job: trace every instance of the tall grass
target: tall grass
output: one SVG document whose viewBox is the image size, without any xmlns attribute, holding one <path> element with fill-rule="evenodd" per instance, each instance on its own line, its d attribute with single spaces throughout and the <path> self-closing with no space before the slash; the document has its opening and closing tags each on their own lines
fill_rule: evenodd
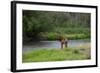
<svg viewBox="0 0 100 73">
<path fill-rule="evenodd" d="M 44 32 L 40 33 L 40 35 L 44 41 L 44 39 L 47 40 L 57 40 L 59 36 L 59 34 L 63 36 L 68 39 L 85 39 L 90 38 L 90 29 L 89 28 L 85 28 L 79 27 L 81 28 L 57 28 L 53 30 L 51 31 L 53 32 Z"/>
<path fill-rule="evenodd" d="M 89 39 L 90 38 L 90 34 L 85 34 L 81 33 L 79 34 L 63 34 L 64 37 L 71 40 L 74 39 Z M 57 33 L 50 32 L 48 33 L 44 33 L 42 36 L 43 39 L 46 40 L 58 40 L 59 37 Z"/>
<path fill-rule="evenodd" d="M 67 28 L 65 27 L 66 28 L 62 27 L 64 28 L 59 27 L 61 28 L 57 27 L 58 28 L 54 29 L 54 32 L 59 32 L 64 33 L 71 34 L 75 33 L 73 34 L 77 33 L 76 34 L 82 33 L 85 34 L 90 33 L 90 28 L 82 27 L 77 27 L 79 28 L 75 27 L 72 28 L 72 27 Z"/>
<path fill-rule="evenodd" d="M 65 48 L 62 50 L 58 50 L 51 48 L 53 49 L 49 49 L 35 50 L 27 53 L 23 53 L 22 57 L 22 61 L 25 63 L 30 62 L 40 62 L 53 61 L 57 61 L 72 60 L 83 60 L 90 59 L 90 53 L 89 55 L 90 49 L 89 50 L 86 45 L 85 47 L 83 46 L 84 47 L 80 46 L 82 47 L 72 48 Z M 88 49 L 89 51 L 86 50 Z M 82 50 L 83 49 L 85 50 Z"/>
</svg>

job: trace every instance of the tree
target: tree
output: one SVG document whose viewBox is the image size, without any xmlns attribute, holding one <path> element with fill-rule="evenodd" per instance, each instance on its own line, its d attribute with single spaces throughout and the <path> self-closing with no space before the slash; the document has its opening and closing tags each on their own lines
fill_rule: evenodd
<svg viewBox="0 0 100 73">
<path fill-rule="evenodd" d="M 39 39 L 39 33 L 42 32 L 46 32 L 51 30 L 52 28 L 53 30 L 53 24 L 52 26 L 53 20 L 52 21 L 50 16 L 48 16 L 48 13 L 36 11 L 29 11 L 25 10 L 24 12 L 23 10 L 23 35 L 28 37 L 31 38 L 35 39 Z"/>
</svg>

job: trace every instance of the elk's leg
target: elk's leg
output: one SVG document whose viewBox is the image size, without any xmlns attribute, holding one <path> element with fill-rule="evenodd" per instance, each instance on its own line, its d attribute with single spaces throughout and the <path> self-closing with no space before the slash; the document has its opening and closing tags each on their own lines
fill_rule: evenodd
<svg viewBox="0 0 100 73">
<path fill-rule="evenodd" d="M 63 47 L 63 45 L 61 41 L 61 50 Z"/>
<path fill-rule="evenodd" d="M 61 49 L 63 49 L 63 47 L 64 43 L 62 41 L 61 43 Z"/>
<path fill-rule="evenodd" d="M 66 41 L 65 46 L 67 49 L 68 44 Z"/>
<path fill-rule="evenodd" d="M 66 39 L 65 44 L 66 49 L 68 46 L 68 41 Z"/>
</svg>

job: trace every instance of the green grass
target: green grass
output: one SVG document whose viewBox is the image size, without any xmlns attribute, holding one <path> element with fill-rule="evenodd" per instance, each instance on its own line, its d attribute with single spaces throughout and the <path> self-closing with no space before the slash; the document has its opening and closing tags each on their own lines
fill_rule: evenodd
<svg viewBox="0 0 100 73">
<path fill-rule="evenodd" d="M 27 53 L 24 53 L 22 56 L 22 60 L 24 63 L 27 62 L 40 62 L 53 61 L 58 61 L 71 60 L 82 60 L 89 59 L 91 58 L 87 55 L 89 54 L 86 54 L 84 50 L 82 53 L 81 49 L 77 49 L 67 48 L 62 49 L 64 50 L 58 49 L 60 50 L 50 49 L 46 50 L 46 49 L 39 50 L 35 50 Z"/>
<path fill-rule="evenodd" d="M 66 28 L 62 27 L 64 28 L 60 27 L 58 28 L 57 28 L 53 31 L 55 32 L 59 32 L 57 31 L 64 33 L 71 34 L 75 34 L 73 33 L 77 34 L 84 33 L 85 34 L 90 33 L 90 28 L 80 27 L 64 27 Z"/>
<path fill-rule="evenodd" d="M 57 40 L 59 36 L 60 35 L 64 36 L 66 38 L 71 39 L 69 40 L 76 39 L 86 39 L 90 38 L 91 35 L 89 34 L 91 33 L 90 28 L 81 28 L 83 27 L 75 28 L 77 27 L 73 28 L 69 27 L 71 28 L 66 28 L 62 27 L 64 28 L 57 28 L 53 30 L 50 32 L 42 32 L 40 33 L 41 37 L 47 40 Z"/>
<path fill-rule="evenodd" d="M 90 38 L 90 34 L 79 33 L 75 34 L 77 33 L 73 34 L 64 34 L 66 33 L 62 34 L 64 37 L 71 40 L 76 39 L 89 39 Z M 58 36 L 59 34 L 52 32 L 48 32 L 50 33 L 46 33 L 42 34 L 42 37 L 47 40 L 51 40 L 49 41 L 53 40 L 57 40 L 58 38 Z"/>
</svg>

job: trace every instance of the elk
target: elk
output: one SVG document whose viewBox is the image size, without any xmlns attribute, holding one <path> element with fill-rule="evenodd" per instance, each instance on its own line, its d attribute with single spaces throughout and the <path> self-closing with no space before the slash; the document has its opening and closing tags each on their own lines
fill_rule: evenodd
<svg viewBox="0 0 100 73">
<path fill-rule="evenodd" d="M 59 36 L 59 40 L 61 44 L 61 49 L 65 48 L 64 47 L 64 45 L 66 49 L 68 46 L 68 39 L 66 39 L 62 36 Z"/>
</svg>

